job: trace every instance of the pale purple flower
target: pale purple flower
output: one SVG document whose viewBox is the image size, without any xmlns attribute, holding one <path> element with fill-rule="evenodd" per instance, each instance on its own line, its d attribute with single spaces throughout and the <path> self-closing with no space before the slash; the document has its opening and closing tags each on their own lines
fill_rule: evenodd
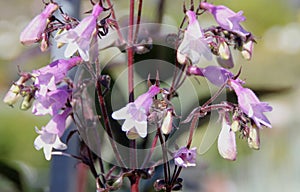
<svg viewBox="0 0 300 192">
<path fill-rule="evenodd" d="M 217 86 L 220 86 L 226 83 L 227 80 L 233 78 L 234 76 L 230 71 L 221 67 L 217 66 L 210 66 L 203 68 L 202 68 L 195 66 L 190 66 L 187 71 L 189 75 L 193 75 L 202 76 L 204 77 L 212 83 Z"/>
<path fill-rule="evenodd" d="M 54 83 L 56 84 L 62 81 L 65 77 L 70 69 L 71 69 L 77 65 L 82 62 L 82 61 L 81 57 L 72 57 L 74 58 L 66 59 L 68 60 L 62 59 L 56 60 L 44 67 L 37 70 L 34 70 L 32 73 L 33 76 L 37 77 L 38 81 L 41 82 L 49 82 L 53 75 L 54 79 Z"/>
<path fill-rule="evenodd" d="M 58 135 L 56 134 L 50 133 L 44 128 L 46 127 L 42 127 L 41 131 L 37 128 L 36 127 L 36 132 L 40 135 L 35 139 L 34 143 L 34 147 L 38 150 L 42 149 L 43 147 L 43 150 L 46 160 L 50 160 L 51 158 L 51 153 L 53 148 L 59 150 L 64 150 L 67 148 L 66 144 L 62 143 Z"/>
<path fill-rule="evenodd" d="M 66 104 L 72 93 L 68 88 L 67 86 L 63 86 L 51 91 L 47 92 L 45 95 L 41 94 L 40 95 L 38 91 L 35 95 L 35 101 L 32 109 L 32 113 L 35 115 L 44 115 L 49 114 L 53 116 L 54 115 L 58 113 Z"/>
<path fill-rule="evenodd" d="M 231 79 L 229 83 L 229 85 L 235 92 L 238 98 L 238 103 L 241 110 L 250 118 L 254 121 L 258 128 L 260 128 L 262 124 L 263 125 L 271 128 L 271 124 L 270 122 L 264 114 L 264 112 L 267 112 L 272 111 L 272 107 L 267 104 L 269 103 L 264 102 L 260 102 L 260 101 L 253 91 L 251 89 L 245 88 L 236 80 Z"/>
<path fill-rule="evenodd" d="M 71 114 L 72 108 L 67 108 L 60 114 L 55 114 L 52 118 L 44 128 L 47 132 L 54 134 L 56 134 L 60 137 L 61 137 L 65 130 L 66 126 L 66 121 L 67 117 Z"/>
<path fill-rule="evenodd" d="M 122 126 L 122 130 L 126 132 L 128 134 L 132 133 L 136 133 L 142 138 L 146 137 L 147 133 L 147 117 L 151 106 L 153 102 L 153 97 L 159 93 L 160 92 L 160 88 L 154 85 L 152 85 L 147 92 L 141 95 L 133 102 L 128 103 L 127 105 L 119 110 L 112 113 L 112 118 L 117 120 L 121 120 L 125 119 L 125 121 Z"/>
<path fill-rule="evenodd" d="M 89 51 L 90 43 L 92 36 L 93 33 L 96 29 L 98 15 L 99 16 L 103 10 L 103 9 L 98 3 L 94 5 L 93 10 L 91 15 L 84 18 L 75 28 L 65 32 L 59 35 L 55 38 L 58 43 L 68 43 L 67 47 L 65 51 L 65 57 L 69 57 L 73 55 L 77 50 L 84 61 L 89 61 Z"/>
<path fill-rule="evenodd" d="M 246 19 L 243 15 L 243 11 L 238 11 L 240 12 L 236 13 L 227 7 L 222 5 L 220 5 L 216 6 L 206 2 L 201 2 L 201 8 L 206 10 L 212 14 L 219 25 L 223 28 L 229 31 L 235 32 L 243 37 L 245 37 L 250 34 L 249 32 L 245 31 L 245 30 L 240 24 L 240 22 L 242 22 L 246 20 Z"/>
<path fill-rule="evenodd" d="M 81 57 L 74 57 L 67 60 L 61 59 L 55 61 L 50 64 L 49 65 L 37 70 L 34 70 L 31 75 L 36 78 L 34 84 L 37 89 L 38 89 L 36 95 L 43 96 L 45 97 L 48 93 L 49 91 L 53 91 L 57 89 L 57 84 L 58 84 L 63 81 L 67 74 L 69 70 L 76 66 L 78 64 L 82 61 Z"/>
<path fill-rule="evenodd" d="M 186 14 L 189 20 L 189 25 L 188 23 L 187 29 L 184 33 L 184 37 L 179 47 L 178 48 L 177 54 L 177 58 L 180 63 L 184 63 L 184 59 L 181 59 L 185 56 L 189 58 L 193 64 L 197 64 L 199 61 L 202 55 L 208 60 L 212 60 L 212 55 L 208 45 L 208 40 L 205 38 L 201 28 L 197 20 L 195 12 L 188 10 Z"/>
<path fill-rule="evenodd" d="M 223 116 L 222 127 L 220 133 L 218 137 L 218 150 L 220 155 L 224 158 L 230 160 L 235 160 L 237 155 L 236 143 L 235 134 L 231 129 L 231 126 Z"/>
<path fill-rule="evenodd" d="M 178 151 L 173 154 L 175 165 L 179 166 L 184 167 L 196 166 L 196 147 L 195 147 L 191 149 L 186 148 L 188 147 L 181 147 Z"/>
<path fill-rule="evenodd" d="M 55 3 L 49 3 L 42 12 L 33 19 L 26 27 L 21 33 L 20 38 L 21 43 L 25 45 L 30 45 L 39 41 L 42 39 L 42 35 L 44 32 L 47 26 L 48 18 L 52 15 L 54 11 L 55 11 L 60 7 Z"/>
</svg>

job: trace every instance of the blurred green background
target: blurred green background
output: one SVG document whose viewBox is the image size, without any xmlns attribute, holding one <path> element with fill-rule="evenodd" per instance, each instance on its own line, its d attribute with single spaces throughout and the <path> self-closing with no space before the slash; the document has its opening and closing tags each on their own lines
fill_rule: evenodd
<svg viewBox="0 0 300 192">
<path fill-rule="evenodd" d="M 257 151 L 250 150 L 244 140 L 238 138 L 238 158 L 234 163 L 221 159 L 215 145 L 206 153 L 199 158 L 201 167 L 184 171 L 182 175 L 189 175 L 185 181 L 186 185 L 199 184 L 203 192 L 222 192 L 246 191 L 253 192 L 280 191 L 299 192 L 300 184 L 300 139 L 299 135 L 300 121 L 300 62 L 300 0 L 253 0 L 249 1 L 229 0 L 225 1 L 215 0 L 215 4 L 224 4 L 236 11 L 243 10 L 248 20 L 242 25 L 255 35 L 258 43 L 255 47 L 253 59 L 249 61 L 242 60 L 241 57 L 235 57 L 237 63 L 242 63 L 243 69 L 242 77 L 247 80 L 246 86 L 258 90 L 274 91 L 274 93 L 262 95 L 261 100 L 268 102 L 273 106 L 273 111 L 266 115 L 271 119 L 273 129 L 264 129 L 261 133 L 261 149 Z M 12 167 L 17 171 L 8 173 L 21 173 L 22 182 L 21 186 L 25 185 L 29 191 L 39 191 L 47 189 L 49 176 L 49 163 L 45 160 L 42 152 L 34 149 L 33 144 L 36 134 L 34 130 L 35 126 L 40 127 L 48 121 L 47 117 L 42 118 L 33 116 L 29 111 L 20 111 L 17 106 L 13 108 L 7 106 L 0 101 L 0 152 L 1 172 L 14 170 L 6 170 L 7 167 Z M 18 42 L 19 34 L 26 24 L 43 8 L 40 0 L 11 0 L 0 2 L 0 96 L 1 100 L 12 82 L 17 79 L 18 65 L 21 70 L 28 71 L 49 63 L 49 53 L 41 54 L 38 47 L 24 47 Z M 178 17 L 178 10 L 182 9 L 180 1 L 167 0 L 166 13 L 163 19 L 177 25 L 182 17 Z M 0 191 L 5 192 L 15 191 L 16 189 L 13 183 L 6 178 L 0 175 Z M 157 0 L 145 0 L 145 7 L 153 7 Z M 82 8 L 82 14 L 89 6 L 89 0 L 84 0 Z M 144 14 L 151 18 L 155 14 L 144 9 Z M 114 2 L 126 2 L 118 0 Z M 116 7 L 122 9 L 121 5 Z"/>
</svg>

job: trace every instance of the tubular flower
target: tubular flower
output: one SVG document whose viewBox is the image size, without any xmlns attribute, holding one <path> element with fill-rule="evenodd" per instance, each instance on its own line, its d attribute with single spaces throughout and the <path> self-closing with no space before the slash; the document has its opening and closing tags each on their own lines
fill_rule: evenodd
<svg viewBox="0 0 300 192">
<path fill-rule="evenodd" d="M 212 55 L 210 49 L 209 49 L 207 40 L 205 38 L 201 28 L 197 20 L 195 12 L 188 10 L 186 14 L 189 20 L 189 23 L 187 29 L 184 33 L 184 37 L 179 47 L 178 46 L 177 56 L 178 62 L 182 63 L 182 65 L 185 61 L 186 60 L 182 58 L 188 57 L 191 61 L 193 64 L 197 64 L 199 61 L 201 56 L 203 55 L 207 60 L 211 60 L 212 59 Z"/>
<path fill-rule="evenodd" d="M 51 153 L 53 148 L 60 150 L 64 150 L 68 147 L 63 143 L 61 142 L 59 136 L 56 134 L 50 133 L 43 127 L 40 131 L 37 127 L 36 130 L 36 132 L 40 135 L 35 139 L 34 143 L 34 147 L 38 150 L 43 149 L 46 160 L 51 160 Z"/>
<path fill-rule="evenodd" d="M 193 75 L 202 76 L 206 78 L 208 80 L 213 84 L 217 86 L 220 86 L 224 84 L 229 79 L 233 78 L 234 76 L 230 71 L 221 67 L 217 66 L 209 66 L 205 68 L 202 68 L 194 66 L 190 66 L 187 71 L 189 75 Z"/>
<path fill-rule="evenodd" d="M 142 138 L 146 137 L 147 133 L 147 117 L 151 106 L 153 102 L 153 97 L 159 93 L 160 92 L 160 88 L 154 85 L 152 85 L 147 92 L 141 95 L 133 102 L 128 103 L 127 105 L 119 110 L 112 113 L 112 118 L 117 120 L 121 120 L 125 119 L 125 121 L 122 126 L 122 130 L 126 132 L 128 134 L 136 133 Z"/>
<path fill-rule="evenodd" d="M 44 95 L 37 93 L 36 92 L 35 99 L 36 99 L 33 106 L 32 111 L 33 114 L 36 115 L 44 115 L 49 114 L 53 116 L 54 115 L 58 113 L 61 109 L 61 108 L 65 107 L 66 104 L 72 93 L 71 92 L 66 85 L 55 90 L 48 92 Z"/>
<path fill-rule="evenodd" d="M 189 149 L 186 147 L 181 147 L 175 154 L 174 152 L 173 158 L 174 156 L 174 161 L 177 166 L 185 167 L 186 168 L 192 166 L 196 166 L 196 147 L 192 148 L 193 149 Z"/>
<path fill-rule="evenodd" d="M 84 61 L 89 61 L 89 51 L 90 43 L 92 36 L 93 32 L 96 30 L 97 20 L 98 16 L 100 15 L 103 10 L 103 9 L 99 4 L 95 4 L 93 8 L 92 15 L 89 16 L 83 19 L 74 29 L 69 29 L 71 30 L 62 33 L 55 38 L 58 43 L 66 43 L 68 44 L 64 54 L 65 54 L 65 57 L 69 57 L 73 55 L 77 50 Z"/>
<path fill-rule="evenodd" d="M 252 119 L 258 128 L 260 128 L 262 124 L 263 125 L 268 127 L 271 128 L 271 124 L 270 122 L 264 114 L 264 112 L 267 112 L 272 111 L 272 107 L 267 104 L 269 103 L 261 102 L 259 100 L 253 91 L 247 88 L 242 87 L 242 85 L 236 80 L 231 79 L 229 82 L 229 86 L 234 90 L 238 98 L 239 107 L 248 117 Z"/>
<path fill-rule="evenodd" d="M 236 33 L 243 37 L 245 37 L 250 34 L 249 32 L 245 31 L 241 25 L 240 26 L 240 22 L 242 22 L 246 20 L 246 19 L 243 15 L 243 11 L 238 11 L 240 12 L 236 13 L 227 7 L 222 5 L 216 6 L 206 2 L 202 2 L 201 4 L 201 8 L 206 10 L 211 13 L 214 17 L 217 23 L 223 28 L 229 31 L 235 32 Z"/>
<path fill-rule="evenodd" d="M 82 61 L 81 57 L 74 57 L 67 60 L 63 59 L 56 60 L 48 65 L 44 67 L 37 70 L 34 70 L 32 73 L 33 76 L 37 77 L 38 81 L 41 82 L 43 81 L 46 82 L 50 80 L 49 77 L 54 77 L 55 83 L 56 84 L 62 81 L 65 77 L 70 69 L 71 69 L 81 62 L 83 62 Z"/>
<path fill-rule="evenodd" d="M 218 150 L 220 155 L 224 158 L 230 160 L 235 160 L 237 155 L 236 144 L 235 133 L 231 130 L 231 126 L 223 116 L 222 127 L 220 133 L 218 137 Z"/>
<path fill-rule="evenodd" d="M 49 3 L 42 12 L 33 19 L 22 32 L 20 36 L 20 42 L 25 45 L 30 45 L 39 41 L 42 39 L 42 35 L 44 32 L 47 26 L 47 22 L 48 18 L 52 15 L 54 11 L 55 11 L 60 7 L 55 3 Z"/>
</svg>

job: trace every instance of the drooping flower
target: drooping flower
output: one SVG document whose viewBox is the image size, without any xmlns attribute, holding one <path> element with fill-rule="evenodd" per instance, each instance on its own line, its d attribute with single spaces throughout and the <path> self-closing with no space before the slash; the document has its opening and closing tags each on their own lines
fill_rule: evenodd
<svg viewBox="0 0 300 192">
<path fill-rule="evenodd" d="M 68 44 L 64 53 L 65 57 L 71 57 L 77 50 L 84 61 L 89 61 L 89 51 L 90 43 L 92 36 L 93 33 L 96 29 L 98 15 L 99 16 L 103 10 L 103 9 L 98 3 L 94 5 L 93 10 L 91 15 L 84 18 L 75 28 L 65 32 L 55 37 L 56 41 L 59 43 L 66 43 Z"/>
<path fill-rule="evenodd" d="M 179 166 L 184 167 L 196 166 L 196 147 L 192 148 L 193 149 L 189 149 L 186 147 L 182 147 L 176 152 L 175 152 L 173 156 L 174 158 L 175 165 Z"/>
<path fill-rule="evenodd" d="M 66 127 L 66 120 L 69 115 L 70 115 L 72 108 L 67 108 L 60 114 L 55 114 L 53 117 L 44 128 L 44 130 L 45 130 L 49 133 L 55 134 L 61 137 L 64 132 L 64 131 Z"/>
<path fill-rule="evenodd" d="M 54 11 L 55 11 L 60 7 L 55 3 L 49 3 L 42 12 L 33 19 L 26 27 L 21 33 L 20 38 L 20 42 L 25 45 L 30 45 L 39 41 L 42 39 L 42 35 L 44 32 L 47 26 L 48 18 L 52 15 Z"/>
<path fill-rule="evenodd" d="M 117 120 L 121 120 L 125 119 L 125 121 L 122 126 L 122 130 L 126 132 L 128 134 L 136 133 L 142 138 L 146 137 L 147 133 L 147 117 L 151 106 L 153 102 L 153 97 L 159 93 L 160 92 L 160 88 L 154 85 L 152 85 L 147 92 L 141 95 L 133 102 L 128 103 L 126 106 L 112 113 L 112 118 Z"/>
<path fill-rule="evenodd" d="M 189 20 L 189 23 L 187 29 L 184 33 L 184 37 L 179 47 L 178 46 L 177 57 L 178 62 L 182 63 L 183 65 L 185 62 L 185 56 L 189 58 L 193 64 L 197 64 L 199 61 L 202 55 L 208 60 L 212 60 L 212 55 L 208 45 L 208 41 L 205 38 L 201 28 L 197 20 L 195 12 L 188 10 L 186 14 Z"/>
<path fill-rule="evenodd" d="M 53 91 L 57 89 L 57 84 L 58 84 L 63 81 L 67 74 L 69 70 L 76 66 L 76 65 L 82 61 L 81 57 L 74 57 L 67 60 L 61 59 L 57 60 L 42 68 L 37 70 L 34 70 L 31 75 L 36 78 L 34 84 L 37 89 L 36 96 L 41 98 L 41 96 L 44 97 L 48 94 L 49 91 Z M 51 95 L 53 94 L 52 92 Z"/>
<path fill-rule="evenodd" d="M 58 135 L 57 134 L 49 133 L 43 126 L 41 130 L 40 131 L 37 127 L 36 130 L 36 132 L 40 135 L 35 139 L 34 143 L 34 147 L 38 150 L 42 149 L 43 147 L 43 150 L 46 160 L 50 160 L 51 158 L 51 153 L 53 148 L 59 150 L 64 150 L 68 147 L 63 143 L 62 143 Z"/>
<path fill-rule="evenodd" d="M 72 92 L 69 90 L 67 86 L 64 86 L 60 87 L 55 90 L 47 92 L 45 95 L 41 94 L 38 93 L 40 92 L 36 92 L 35 99 L 36 99 L 33 105 L 32 112 L 35 115 L 44 115 L 49 114 L 53 116 L 54 115 L 58 113 L 66 104 L 71 95 Z"/>
<path fill-rule="evenodd" d="M 56 84 L 62 81 L 65 77 L 70 69 L 71 69 L 83 61 L 81 57 L 73 57 L 69 59 L 66 59 L 68 60 L 62 59 L 56 60 L 44 67 L 33 71 L 32 74 L 34 76 L 38 79 L 38 82 L 48 82 L 51 80 L 48 78 L 52 78 L 53 75 L 54 79 L 54 83 Z"/>
<path fill-rule="evenodd" d="M 202 76 L 204 77 L 212 83 L 217 86 L 220 86 L 226 83 L 227 80 L 232 78 L 234 77 L 233 73 L 232 73 L 228 70 L 218 66 L 210 66 L 203 68 L 202 68 L 195 66 L 190 66 L 187 71 L 189 75 L 193 75 Z M 241 82 L 240 80 L 237 81 Z"/>
<path fill-rule="evenodd" d="M 238 98 L 238 103 L 240 108 L 248 117 L 252 119 L 258 128 L 260 128 L 262 124 L 263 125 L 271 128 L 271 124 L 270 122 L 264 114 L 264 112 L 267 112 L 272 111 L 272 107 L 267 104 L 269 103 L 264 102 L 260 102 L 260 101 L 253 91 L 251 89 L 245 88 L 236 80 L 231 79 L 229 82 L 229 86 L 234 90 Z"/>
<path fill-rule="evenodd" d="M 236 144 L 235 133 L 231 129 L 231 125 L 227 121 L 225 117 L 223 117 L 222 120 L 222 127 L 220 133 L 218 137 L 218 150 L 220 155 L 224 158 L 230 160 L 235 160 L 237 155 Z"/>
<path fill-rule="evenodd" d="M 227 7 L 222 5 L 220 5 L 216 6 L 206 2 L 201 2 L 201 8 L 206 10 L 211 13 L 214 17 L 217 23 L 223 28 L 229 31 L 235 32 L 236 33 L 243 37 L 245 37 L 250 34 L 250 33 L 245 30 L 240 24 L 240 22 L 242 22 L 246 20 L 246 19 L 243 15 L 243 11 L 240 11 L 236 13 Z"/>
</svg>

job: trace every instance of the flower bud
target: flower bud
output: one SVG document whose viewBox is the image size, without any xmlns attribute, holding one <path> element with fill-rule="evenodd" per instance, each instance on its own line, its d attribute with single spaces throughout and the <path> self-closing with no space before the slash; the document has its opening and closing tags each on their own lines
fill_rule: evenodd
<svg viewBox="0 0 300 192">
<path fill-rule="evenodd" d="M 9 105 L 9 106 L 13 106 L 18 100 L 21 96 L 20 91 L 21 91 L 19 86 L 24 83 L 25 79 L 25 77 L 21 76 L 18 81 L 14 83 L 6 94 L 3 100 L 3 102 Z"/>
<path fill-rule="evenodd" d="M 114 190 L 116 190 L 122 187 L 123 183 L 123 177 L 122 176 L 120 177 L 113 182 L 112 186 Z"/>
<path fill-rule="evenodd" d="M 138 137 L 139 139 L 139 134 L 133 129 L 132 129 L 126 132 L 126 134 L 127 138 L 133 140 L 137 139 Z"/>
<path fill-rule="evenodd" d="M 39 41 L 42 39 L 42 35 L 46 29 L 48 22 L 48 18 L 60 7 L 55 3 L 49 3 L 42 12 L 33 19 L 22 32 L 20 36 L 20 42 L 25 45 L 30 45 Z"/>
<path fill-rule="evenodd" d="M 172 131 L 173 117 L 173 113 L 172 115 L 173 110 L 172 109 L 168 109 L 167 112 L 166 116 L 164 117 L 163 122 L 161 128 L 163 134 L 168 134 Z"/>
<path fill-rule="evenodd" d="M 47 51 L 48 47 L 49 47 L 48 38 L 46 34 L 44 32 L 42 35 L 42 38 L 40 46 L 41 51 L 43 52 Z"/>
<path fill-rule="evenodd" d="M 236 132 L 240 130 L 240 125 L 238 121 L 236 120 L 234 120 L 231 125 L 231 130 L 234 132 Z"/>
<path fill-rule="evenodd" d="M 161 191 L 166 189 L 166 184 L 164 179 L 158 179 L 154 182 L 153 186 L 155 191 Z"/>
<path fill-rule="evenodd" d="M 243 57 L 247 60 L 250 60 L 252 56 L 253 48 L 253 40 L 252 42 L 251 40 L 243 44 L 241 53 Z"/>
<path fill-rule="evenodd" d="M 185 54 L 181 54 L 178 50 L 177 53 L 177 59 L 178 63 L 183 64 L 183 65 L 187 64 L 188 60 L 187 56 Z"/>
<path fill-rule="evenodd" d="M 228 123 L 225 118 L 223 118 L 221 131 L 218 137 L 218 150 L 220 155 L 224 158 L 230 160 L 235 160 L 237 155 L 236 145 L 235 134 L 231 129 L 231 127 Z"/>
<path fill-rule="evenodd" d="M 27 110 L 31 107 L 34 100 L 31 94 L 27 94 L 24 98 L 21 104 L 20 109 L 23 110 Z"/>
<path fill-rule="evenodd" d="M 254 125 L 255 126 L 251 126 L 250 129 L 248 140 L 248 146 L 253 149 L 259 150 L 260 148 L 260 141 L 259 128 Z"/>
<path fill-rule="evenodd" d="M 225 60 L 228 60 L 230 57 L 230 50 L 226 42 L 225 41 L 221 41 L 219 45 L 219 49 L 218 49 L 220 57 Z"/>
</svg>

